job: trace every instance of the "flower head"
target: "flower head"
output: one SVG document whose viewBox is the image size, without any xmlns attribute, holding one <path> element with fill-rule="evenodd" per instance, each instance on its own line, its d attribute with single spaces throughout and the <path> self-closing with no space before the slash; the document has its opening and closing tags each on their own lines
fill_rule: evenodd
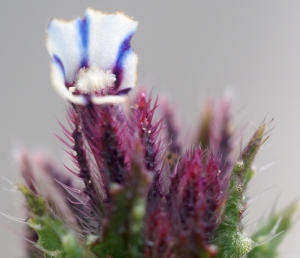
<svg viewBox="0 0 300 258">
<path fill-rule="evenodd" d="M 131 48 L 130 41 L 137 27 L 137 22 L 121 13 L 109 14 L 87 9 L 84 18 L 78 18 L 69 22 L 57 19 L 52 19 L 48 27 L 47 36 L 47 48 L 52 58 L 51 69 L 51 76 L 53 85 L 60 95 L 75 104 L 85 105 L 90 101 L 95 104 L 112 103 L 118 103 L 124 101 L 124 95 L 130 91 L 135 85 L 136 81 L 136 76 L 137 56 Z"/>
</svg>

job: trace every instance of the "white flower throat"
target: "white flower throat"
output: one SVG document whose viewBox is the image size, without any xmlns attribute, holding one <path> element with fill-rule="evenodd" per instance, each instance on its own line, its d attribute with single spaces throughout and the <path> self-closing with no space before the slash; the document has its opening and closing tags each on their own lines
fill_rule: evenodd
<svg viewBox="0 0 300 258">
<path fill-rule="evenodd" d="M 74 86 L 69 88 L 70 91 L 73 92 L 77 89 L 80 93 L 87 94 L 92 94 L 113 86 L 116 80 L 116 76 L 113 74 L 111 70 L 106 70 L 106 71 L 96 66 L 93 66 L 89 68 L 81 68 L 78 73 L 77 76 L 77 80 Z"/>
</svg>

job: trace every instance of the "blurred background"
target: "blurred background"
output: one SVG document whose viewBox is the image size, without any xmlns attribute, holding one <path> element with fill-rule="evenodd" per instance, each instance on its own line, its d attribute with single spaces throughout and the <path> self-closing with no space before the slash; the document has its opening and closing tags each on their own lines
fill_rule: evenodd
<svg viewBox="0 0 300 258">
<path fill-rule="evenodd" d="M 247 136 L 266 117 L 275 119 L 276 128 L 272 131 L 270 141 L 271 145 L 261 150 L 255 163 L 259 169 L 275 160 L 279 160 L 273 167 L 258 173 L 248 194 L 260 194 L 246 213 L 249 223 L 256 221 L 275 205 L 278 210 L 300 196 L 300 21 L 300 1 L 176 1 L 172 0 L 158 1 L 38 1 L 28 0 L 26 1 L 2 1 L 0 12 L 0 133 L 0 149 L 1 175 L 14 182 L 18 181 L 17 167 L 12 158 L 13 149 L 23 143 L 29 150 L 46 149 L 59 160 L 63 154 L 59 141 L 54 137 L 53 132 L 60 133 L 56 118 L 64 122 L 66 103 L 53 91 L 49 77 L 49 57 L 45 47 L 45 29 L 51 17 L 63 18 L 68 20 L 82 15 L 88 6 L 108 12 L 122 11 L 139 21 L 139 28 L 132 41 L 132 45 L 139 58 L 138 72 L 139 78 L 138 83 L 153 88 L 154 94 L 161 93 L 172 98 L 181 116 L 185 133 L 198 121 L 201 110 L 201 105 L 208 96 L 221 96 L 227 88 L 233 89 L 236 95 L 233 107 L 233 113 L 237 113 L 236 124 L 247 124 Z M 18 234 L 19 224 L 0 215 L 0 257 L 22 257 Z M 15 193 L 0 189 L 0 211 L 11 216 L 21 217 L 18 207 L 22 199 Z M 298 242 L 300 235 L 300 222 L 289 233 L 281 247 L 281 257 L 300 257 L 300 246 Z M 0 182 L 0 188 L 13 188 L 3 178 Z"/>
</svg>

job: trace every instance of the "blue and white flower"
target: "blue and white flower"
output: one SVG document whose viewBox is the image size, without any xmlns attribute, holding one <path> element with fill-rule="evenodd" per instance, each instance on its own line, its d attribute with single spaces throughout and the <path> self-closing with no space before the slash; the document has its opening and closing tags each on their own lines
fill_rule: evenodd
<svg viewBox="0 0 300 258">
<path fill-rule="evenodd" d="M 133 51 L 130 45 L 130 41 L 137 27 L 137 22 L 121 13 L 110 14 L 102 13 L 88 8 L 83 19 L 79 18 L 69 22 L 56 19 L 51 20 L 48 28 L 47 39 L 47 48 L 52 58 L 51 69 L 51 76 L 53 85 L 60 95 L 75 104 L 85 105 L 90 102 L 95 104 L 114 103 L 119 103 L 124 101 L 126 94 L 135 86 L 137 75 L 136 68 L 138 60 L 137 56 Z"/>
</svg>

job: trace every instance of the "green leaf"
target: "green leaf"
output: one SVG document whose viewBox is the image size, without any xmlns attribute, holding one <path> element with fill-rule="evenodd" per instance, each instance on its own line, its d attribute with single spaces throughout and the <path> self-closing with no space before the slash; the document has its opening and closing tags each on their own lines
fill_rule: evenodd
<svg viewBox="0 0 300 258">
<path fill-rule="evenodd" d="M 37 246 L 43 251 L 46 258 L 58 257 L 63 258 L 83 258 L 83 251 L 74 231 L 67 226 L 63 221 L 57 218 L 48 211 L 45 201 L 42 197 L 36 195 L 25 186 L 23 185 L 18 185 L 19 190 L 21 191 L 26 199 L 27 203 L 31 212 L 30 216 L 27 222 L 30 227 L 37 233 L 38 237 Z"/>
</svg>

